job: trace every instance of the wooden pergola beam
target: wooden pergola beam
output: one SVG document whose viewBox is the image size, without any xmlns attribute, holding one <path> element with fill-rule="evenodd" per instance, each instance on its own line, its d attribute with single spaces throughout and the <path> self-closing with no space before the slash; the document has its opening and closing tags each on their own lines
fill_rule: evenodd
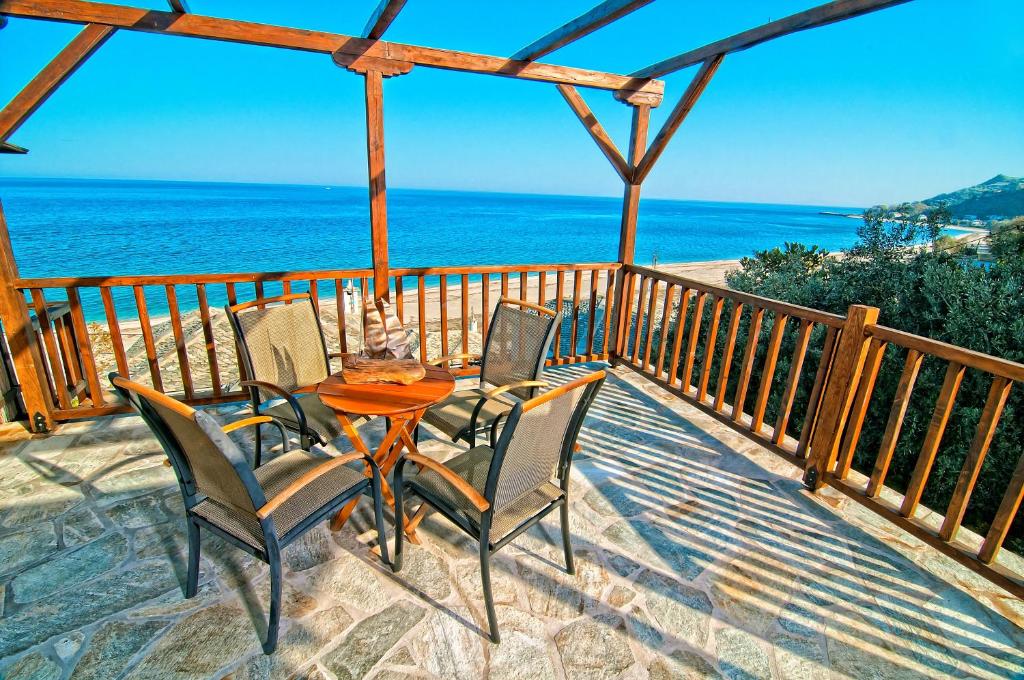
<svg viewBox="0 0 1024 680">
<path fill-rule="evenodd" d="M 639 78 L 657 78 L 705 61 L 717 55 L 737 52 L 774 39 L 797 32 L 822 26 L 905 3 L 911 0 L 835 0 L 824 4 L 768 23 L 665 60 L 634 72 L 633 76 Z"/>
<path fill-rule="evenodd" d="M 199 38 L 330 54 L 348 55 L 348 63 L 355 57 L 366 57 L 410 63 L 427 67 L 516 78 L 614 91 L 642 92 L 658 99 L 664 92 L 664 82 L 584 69 L 520 61 L 474 53 L 371 40 L 354 36 L 218 18 L 189 13 L 183 14 L 81 0 L 0 0 L 0 15 L 77 23 L 98 24 L 134 31 Z"/>
<path fill-rule="evenodd" d="M 692 109 L 702 94 L 724 58 L 722 53 L 709 58 L 702 66 L 689 85 L 680 100 L 670 113 L 668 118 L 665 122 L 641 160 L 636 165 L 633 176 L 633 183 L 642 184 L 671 139 Z"/>
<path fill-rule="evenodd" d="M 89 24 L 71 40 L 69 44 L 32 79 L 0 112 L 0 142 L 5 142 L 56 90 L 73 73 L 108 39 L 115 29 L 109 26 Z"/>
<path fill-rule="evenodd" d="M 511 59 L 522 61 L 533 61 L 587 35 L 648 4 L 654 0 L 606 0 L 591 10 L 555 29 L 512 55 Z"/>
<path fill-rule="evenodd" d="M 177 13 L 184 14 L 189 12 L 189 8 L 185 0 L 168 0 L 168 3 L 172 10 Z"/>
<path fill-rule="evenodd" d="M 368 39 L 377 40 L 381 38 L 387 29 L 398 15 L 405 5 L 407 0 L 381 0 L 370 17 L 362 33 L 362 37 Z"/>
<path fill-rule="evenodd" d="M 629 182 L 633 171 L 620 152 L 609 135 L 576 89 L 570 86 L 559 84 L 557 88 L 592 138 L 620 176 L 625 182 Z"/>
</svg>

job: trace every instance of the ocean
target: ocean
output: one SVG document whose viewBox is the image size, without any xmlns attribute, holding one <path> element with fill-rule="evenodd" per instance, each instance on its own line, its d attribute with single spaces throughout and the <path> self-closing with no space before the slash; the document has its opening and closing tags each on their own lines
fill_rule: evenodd
<svg viewBox="0 0 1024 680">
<path fill-rule="evenodd" d="M 169 274 L 357 268 L 371 266 L 367 190 L 362 187 L 342 187 L 183 182 L 0 178 L 0 195 L 22 277 Z M 390 259 L 394 267 L 615 261 L 617 254 L 621 198 L 388 189 Z M 791 240 L 837 250 L 853 244 L 857 220 L 818 214 L 822 211 L 850 213 L 860 209 L 842 206 L 807 206 L 643 199 L 640 206 L 636 254 L 639 264 L 738 258 Z M 89 320 L 104 318 L 98 296 L 86 295 L 82 300 Z M 136 315 L 129 290 L 117 295 L 118 314 Z M 156 293 L 149 308 L 152 315 L 167 311 L 162 294 Z M 194 296 L 184 295 L 180 301 L 183 310 L 194 307 Z M 210 304 L 224 304 L 212 288 Z"/>
</svg>

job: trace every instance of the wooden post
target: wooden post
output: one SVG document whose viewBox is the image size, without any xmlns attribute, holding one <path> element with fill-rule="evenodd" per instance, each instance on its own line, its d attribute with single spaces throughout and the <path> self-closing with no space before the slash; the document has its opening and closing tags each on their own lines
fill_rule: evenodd
<svg viewBox="0 0 1024 680">
<path fill-rule="evenodd" d="M 633 264 L 635 259 L 635 249 L 636 231 L 641 184 L 634 184 L 631 179 L 625 183 L 619 242 L 618 262 L 624 265 Z M 645 103 L 631 104 L 633 109 L 630 140 L 628 152 L 629 167 L 635 171 L 636 165 L 646 152 L 651 105 Z M 624 317 L 628 309 L 625 297 L 625 273 L 623 269 L 619 269 L 616 275 L 616 326 L 611 347 L 618 347 L 618 336 L 628 327 L 629 319 Z"/>
<path fill-rule="evenodd" d="M 844 427 L 855 396 L 870 344 L 870 339 L 866 333 L 866 326 L 876 324 L 879 312 L 877 308 L 854 304 L 849 309 L 836 350 L 833 364 L 824 389 L 824 397 L 817 414 L 817 419 L 805 469 L 804 482 L 810 489 L 815 491 L 821 487 L 824 475 L 835 463 Z"/>
<path fill-rule="evenodd" d="M 2 203 L 0 203 L 0 315 L 25 405 L 29 417 L 28 428 L 34 432 L 45 432 L 52 426 L 54 406 L 44 366 L 23 295 L 14 285 L 19 276 L 4 215 Z"/>
<path fill-rule="evenodd" d="M 368 172 L 370 209 L 374 299 L 389 298 L 389 272 L 387 230 L 387 210 L 385 168 L 382 87 L 383 76 L 380 71 L 370 70 L 364 73 L 366 112 Z"/>
</svg>

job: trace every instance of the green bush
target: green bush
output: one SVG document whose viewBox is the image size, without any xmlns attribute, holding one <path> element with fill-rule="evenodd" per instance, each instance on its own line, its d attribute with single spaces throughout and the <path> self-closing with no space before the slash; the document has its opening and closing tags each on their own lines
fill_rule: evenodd
<svg viewBox="0 0 1024 680">
<path fill-rule="evenodd" d="M 1024 363 L 1024 219 L 1013 220 L 994 230 L 992 248 L 994 261 L 987 267 L 965 260 L 953 249 L 928 247 L 928 240 L 934 242 L 945 216 L 939 210 L 925 216 L 924 222 L 899 209 L 868 211 L 856 245 L 836 258 L 815 247 L 787 243 L 784 247 L 758 253 L 741 261 L 741 269 L 729 276 L 728 284 L 735 289 L 843 315 L 851 303 L 879 307 L 881 324 L 926 337 L 1015 361 Z M 944 513 L 956 483 L 991 384 L 990 375 L 968 369 L 963 382 L 922 500 L 928 507 Z M 964 525 L 982 533 L 986 532 L 1023 450 L 1024 435 L 1024 389 L 1014 387 L 967 510 Z M 924 359 L 886 482 L 898 491 L 904 491 L 920 450 L 948 364 L 933 357 Z M 907 352 L 891 346 L 886 352 L 854 460 L 854 469 L 870 475 L 883 434 Z M 1019 513 L 1006 546 L 1024 553 L 1024 522 Z M 775 380 L 784 375 L 785 346 Z M 809 386 L 801 386 L 805 401 Z"/>
</svg>

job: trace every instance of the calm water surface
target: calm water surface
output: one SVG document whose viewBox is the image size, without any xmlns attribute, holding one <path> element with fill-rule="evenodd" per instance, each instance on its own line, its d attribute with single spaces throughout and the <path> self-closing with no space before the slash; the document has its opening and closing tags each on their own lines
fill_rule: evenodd
<svg viewBox="0 0 1024 680">
<path fill-rule="evenodd" d="M 0 193 L 20 270 L 24 277 L 200 273 L 350 268 L 370 266 L 368 204 L 366 188 L 175 182 L 16 179 L 0 178 Z M 389 189 L 389 237 L 392 267 L 615 261 L 622 199 Z M 777 205 L 661 200 L 642 200 L 639 215 L 637 261 L 648 264 L 655 255 L 662 262 L 737 258 L 793 240 L 837 250 L 853 244 L 856 220 L 820 215 L 819 211 L 858 212 L 850 207 Z M 89 319 L 103 318 L 97 295 L 83 298 Z M 129 291 L 118 291 L 118 312 L 135 315 Z M 149 306 L 152 313 L 166 312 L 166 300 L 155 290 Z M 183 288 L 180 304 L 187 309 L 195 303 Z M 222 304 L 221 293 L 211 288 L 211 303 Z"/>
</svg>

